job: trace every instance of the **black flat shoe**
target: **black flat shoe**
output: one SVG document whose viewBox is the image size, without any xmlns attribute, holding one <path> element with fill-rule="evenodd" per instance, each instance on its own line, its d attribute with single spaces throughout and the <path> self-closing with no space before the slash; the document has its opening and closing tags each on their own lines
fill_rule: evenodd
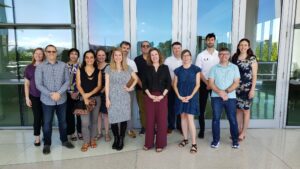
<svg viewBox="0 0 300 169">
<path fill-rule="evenodd" d="M 43 152 L 43 154 L 48 155 L 46 154 L 50 154 L 51 150 L 50 152 L 50 146 L 48 145 L 44 145 Z"/>
<path fill-rule="evenodd" d="M 34 142 L 35 147 L 36 146 L 40 146 L 42 144 L 40 142 L 36 143 L 38 142 Z"/>
</svg>

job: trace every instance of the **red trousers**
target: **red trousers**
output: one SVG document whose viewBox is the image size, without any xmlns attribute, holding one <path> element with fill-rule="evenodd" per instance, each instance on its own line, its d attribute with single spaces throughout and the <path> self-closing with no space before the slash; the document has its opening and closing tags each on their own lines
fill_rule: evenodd
<svg viewBox="0 0 300 169">
<path fill-rule="evenodd" d="M 165 97 L 159 102 L 152 102 L 154 101 L 147 96 L 149 95 L 145 95 L 144 102 L 145 102 L 146 116 L 146 122 L 145 143 L 145 147 L 149 149 L 153 147 L 154 146 L 154 142 L 155 130 L 156 128 L 156 148 L 164 148 L 167 144 L 167 122 L 168 102 L 167 97 Z M 157 96 L 161 95 L 161 92 L 151 92 L 151 94 Z"/>
</svg>

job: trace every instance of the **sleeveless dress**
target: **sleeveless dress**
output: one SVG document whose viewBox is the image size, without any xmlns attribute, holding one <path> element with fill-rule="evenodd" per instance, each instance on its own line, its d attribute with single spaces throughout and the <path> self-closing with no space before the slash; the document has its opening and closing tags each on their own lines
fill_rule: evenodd
<svg viewBox="0 0 300 169">
<path fill-rule="evenodd" d="M 118 123 L 130 120 L 131 118 L 131 104 L 130 93 L 125 90 L 124 88 L 131 77 L 131 73 L 134 71 L 128 66 L 128 71 L 119 71 L 121 72 L 116 71 L 112 71 L 109 66 L 105 69 L 105 73 L 109 75 L 109 96 L 111 104 L 110 108 L 108 110 L 108 115 L 109 121 L 111 124 Z"/>
<path fill-rule="evenodd" d="M 101 94 L 99 94 L 101 99 L 101 104 L 99 112 L 106 114 L 107 114 L 106 102 L 106 98 L 105 93 L 98 92 Z M 103 89 L 105 86 L 105 70 L 109 65 L 108 63 L 102 70 L 101 68 L 102 80 L 102 89 L 99 91 L 103 90 Z"/>
<path fill-rule="evenodd" d="M 187 69 L 182 66 L 179 67 L 174 70 L 175 75 L 177 76 L 178 80 L 177 86 L 179 94 L 183 97 L 191 95 L 195 87 L 196 83 L 196 74 L 202 71 L 199 67 L 192 64 L 188 69 L 187 67 Z M 176 97 L 175 102 L 175 111 L 177 115 L 182 113 L 186 113 L 195 115 L 199 115 L 199 92 L 195 92 L 197 93 L 190 99 L 188 103 L 184 103 Z"/>
<path fill-rule="evenodd" d="M 85 68 L 80 68 L 80 74 L 81 86 L 85 93 L 91 92 L 94 88 L 96 88 L 98 83 L 98 79 L 99 69 L 97 68 L 95 68 L 94 72 L 89 76 L 84 69 Z M 92 95 L 92 97 L 95 96 L 97 96 L 97 94 L 93 94 L 95 95 Z M 97 104 L 99 104 L 98 102 Z"/>
<path fill-rule="evenodd" d="M 241 78 L 240 79 L 240 84 L 236 91 L 237 99 L 237 107 L 238 109 L 249 110 L 251 106 L 253 99 L 249 99 L 249 96 L 248 96 L 252 86 L 252 74 L 253 76 L 252 67 L 252 63 L 257 61 L 255 56 L 251 56 L 249 59 L 243 60 L 237 60 L 235 64 L 238 66 L 240 73 Z"/>
</svg>

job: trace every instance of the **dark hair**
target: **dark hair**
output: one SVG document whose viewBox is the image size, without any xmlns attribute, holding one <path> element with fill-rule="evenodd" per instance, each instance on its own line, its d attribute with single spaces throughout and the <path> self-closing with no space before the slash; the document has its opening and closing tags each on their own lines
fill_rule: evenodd
<svg viewBox="0 0 300 169">
<path fill-rule="evenodd" d="M 57 49 L 54 45 L 50 44 L 45 47 L 45 50 L 46 52 L 48 47 L 51 47 L 55 48 L 56 52 L 57 50 Z"/>
<path fill-rule="evenodd" d="M 192 58 L 192 55 L 190 51 L 191 50 L 186 49 L 182 51 L 181 54 L 181 58 L 183 58 L 183 56 L 185 53 L 189 53 L 189 54 Z"/>
<path fill-rule="evenodd" d="M 74 48 L 72 48 L 68 51 L 68 55 L 69 57 L 72 52 L 76 52 L 78 56 L 79 59 L 80 54 L 78 49 Z"/>
<path fill-rule="evenodd" d="M 177 45 L 182 46 L 182 44 L 180 42 L 176 41 L 177 42 L 173 42 L 171 46 L 173 49 L 173 46 Z"/>
<path fill-rule="evenodd" d="M 121 48 L 123 44 L 124 45 L 131 47 L 131 46 L 130 42 L 126 41 L 122 41 L 120 44 L 120 46 Z"/>
<path fill-rule="evenodd" d="M 237 62 L 238 58 L 239 54 L 240 56 L 241 50 L 240 52 L 239 47 L 240 43 L 244 41 L 248 43 L 249 47 L 249 49 L 247 51 L 247 56 L 246 58 L 247 60 L 250 59 L 251 55 L 252 56 L 256 57 L 250 46 L 250 40 L 246 38 L 244 38 L 240 40 L 237 46 L 237 48 L 236 52 L 232 57 L 232 62 L 235 63 Z"/>
<path fill-rule="evenodd" d="M 149 51 L 149 55 L 148 53 L 149 57 L 147 59 L 147 63 L 150 65 L 154 64 L 153 63 L 151 59 L 151 52 L 153 51 L 157 51 L 159 56 L 159 65 L 162 65 L 164 62 L 164 58 L 162 54 L 158 48 L 151 48 Z"/>
<path fill-rule="evenodd" d="M 150 42 L 146 40 L 145 40 L 141 42 L 141 48 L 144 42 L 145 44 L 145 42 L 149 44 L 150 46 Z"/>
<path fill-rule="evenodd" d="M 86 60 L 85 62 L 86 55 L 87 53 L 91 53 L 94 57 L 95 61 L 94 60 L 93 67 L 96 68 L 97 68 L 96 56 L 93 50 L 90 49 L 90 50 L 85 51 L 84 56 L 83 54 L 83 59 L 82 63 L 81 68 L 84 69 L 86 65 Z"/>
<path fill-rule="evenodd" d="M 99 51 L 103 51 L 104 52 L 106 57 L 105 62 L 109 62 L 109 60 L 107 56 L 108 56 L 108 54 L 104 48 L 102 47 L 99 48 L 98 47 L 95 53 L 97 59 L 97 55 Z"/>
<path fill-rule="evenodd" d="M 208 38 L 212 38 L 216 39 L 216 37 L 214 33 L 208 33 L 206 36 L 205 40 L 210 39 Z"/>
<path fill-rule="evenodd" d="M 225 47 L 223 47 L 219 49 L 219 52 L 226 51 L 230 53 L 230 52 L 229 48 Z"/>
</svg>

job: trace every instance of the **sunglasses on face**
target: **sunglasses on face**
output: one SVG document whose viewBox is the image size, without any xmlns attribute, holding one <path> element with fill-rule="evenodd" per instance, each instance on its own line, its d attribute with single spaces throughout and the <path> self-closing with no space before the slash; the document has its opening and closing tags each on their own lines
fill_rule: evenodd
<svg viewBox="0 0 300 169">
<path fill-rule="evenodd" d="M 45 51 L 50 54 L 51 53 L 55 54 L 57 52 L 55 51 Z"/>
</svg>

